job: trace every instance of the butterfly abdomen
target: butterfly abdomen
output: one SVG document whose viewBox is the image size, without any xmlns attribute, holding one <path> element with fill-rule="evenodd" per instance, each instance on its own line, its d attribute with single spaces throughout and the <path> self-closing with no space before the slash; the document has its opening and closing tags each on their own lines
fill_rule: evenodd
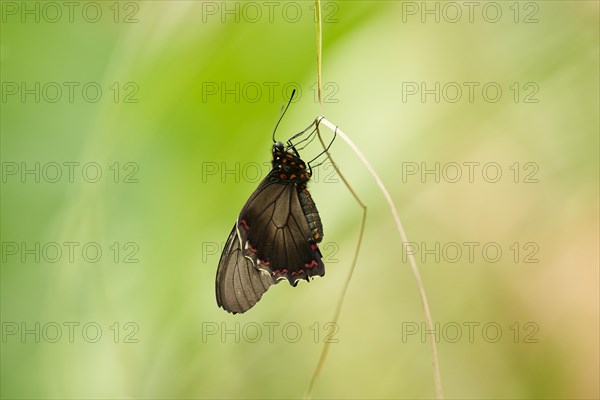
<svg viewBox="0 0 600 400">
<path fill-rule="evenodd" d="M 310 229 L 312 233 L 312 238 L 306 238 L 315 243 L 321 242 L 323 237 L 323 229 L 319 214 L 315 204 L 308 190 L 304 187 L 298 191 L 300 204 L 303 212 L 305 216 Z"/>
</svg>

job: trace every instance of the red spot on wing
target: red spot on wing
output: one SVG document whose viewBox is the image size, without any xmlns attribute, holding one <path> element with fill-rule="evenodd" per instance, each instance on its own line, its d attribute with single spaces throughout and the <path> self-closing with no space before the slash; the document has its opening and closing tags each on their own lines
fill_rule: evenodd
<svg viewBox="0 0 600 400">
<path fill-rule="evenodd" d="M 315 260 L 312 260 L 310 264 L 305 264 L 305 267 L 308 268 L 312 268 L 319 265 L 318 264 Z"/>
<path fill-rule="evenodd" d="M 250 226 L 248 225 L 244 219 L 243 218 L 240 222 L 245 230 L 248 231 L 250 230 Z"/>
</svg>

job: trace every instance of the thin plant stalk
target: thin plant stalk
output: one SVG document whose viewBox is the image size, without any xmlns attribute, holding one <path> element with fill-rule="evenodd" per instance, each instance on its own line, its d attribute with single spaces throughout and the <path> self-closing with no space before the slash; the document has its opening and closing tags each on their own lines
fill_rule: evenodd
<svg viewBox="0 0 600 400">
<path fill-rule="evenodd" d="M 317 118 L 318 123 L 324 125 L 333 131 L 347 143 L 350 148 L 354 151 L 375 181 L 386 200 L 401 238 L 405 253 L 407 254 L 412 273 L 415 279 L 424 313 L 426 326 L 429 331 L 433 331 L 433 322 L 424 286 L 416 261 L 412 252 L 407 251 L 408 239 L 393 201 L 387 189 L 367 159 L 357 146 L 353 142 L 341 129 L 323 117 Z M 439 366 L 439 362 L 437 348 L 435 340 L 429 340 L 432 356 L 432 362 L 436 392 L 436 396 L 439 400 L 444 398 L 443 390 Z M 356 199 L 356 196 L 350 187 L 348 187 Z M 351 272 L 355 269 L 353 264 Z M 342 179 L 346 184 L 346 179 Z"/>
<path fill-rule="evenodd" d="M 322 55 L 322 30 L 321 7 L 320 0 L 315 0 L 314 8 L 315 8 L 316 34 L 316 47 L 317 69 L 317 73 L 318 101 L 320 108 L 322 114 L 323 114 L 322 91 L 322 73 L 321 69 L 322 61 L 321 63 Z"/>
<path fill-rule="evenodd" d="M 342 292 L 334 313 L 333 322 L 337 324 L 348 286 L 355 269 L 366 221 L 367 208 L 341 172 L 331 156 L 321 136 L 319 124 L 323 124 L 340 136 L 358 156 L 377 184 L 388 204 L 404 247 L 405 252 L 408 256 L 410 266 L 417 285 L 418 290 L 424 313 L 426 326 L 429 331 L 433 331 L 433 322 L 423 282 L 413 254 L 406 249 L 408 239 L 392 199 L 385 186 L 365 156 L 345 133 L 324 117 L 317 117 L 316 122 L 317 134 L 325 152 L 331 161 L 336 171 L 363 211 L 357 246 L 351 268 L 344 284 Z M 322 25 L 320 0 L 315 0 L 316 41 L 318 100 L 322 116 L 323 115 L 322 88 Z M 432 363 L 436 394 L 437 399 L 444 399 L 436 342 L 431 339 L 430 344 L 432 356 Z M 321 370 L 327 356 L 329 348 L 329 343 L 325 343 L 308 387 L 306 397 L 310 398 L 316 380 Z"/>
<path fill-rule="evenodd" d="M 356 201 L 362 209 L 362 215 L 356 249 L 350 270 L 343 285 L 342 292 L 338 300 L 333 317 L 331 322 L 335 325 L 337 325 L 346 294 L 357 263 L 359 252 L 362 242 L 366 222 L 367 208 L 339 169 L 332 157 L 321 135 L 319 128 L 319 118 L 315 122 L 318 137 L 328 158 L 329 158 L 336 172 L 350 192 Z M 317 378 L 327 357 L 330 345 L 330 341 L 325 341 L 316 366 L 310 381 L 305 397 L 308 399 L 312 397 L 312 392 Z"/>
</svg>

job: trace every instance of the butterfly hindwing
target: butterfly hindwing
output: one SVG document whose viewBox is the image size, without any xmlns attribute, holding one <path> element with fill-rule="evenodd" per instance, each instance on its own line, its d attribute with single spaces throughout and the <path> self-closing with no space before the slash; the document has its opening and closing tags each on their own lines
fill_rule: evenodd
<svg viewBox="0 0 600 400">
<path fill-rule="evenodd" d="M 229 236 L 222 254 L 217 271 L 216 284 L 216 292 L 217 302 L 219 306 L 232 313 L 243 313 L 255 305 L 270 286 L 278 282 L 270 275 L 257 269 L 249 258 L 245 257 L 241 247 L 241 240 L 235 224 Z"/>
<path fill-rule="evenodd" d="M 276 280 L 287 279 L 294 287 L 300 279 L 307 279 L 311 276 L 324 276 L 324 267 L 321 254 L 302 208 L 299 197 L 300 188 L 294 182 L 285 182 L 277 179 L 277 171 L 272 171 L 261 183 L 241 211 L 238 221 L 238 229 L 242 241 L 243 251 L 246 256 L 252 259 L 259 269 L 269 272 Z"/>
</svg>

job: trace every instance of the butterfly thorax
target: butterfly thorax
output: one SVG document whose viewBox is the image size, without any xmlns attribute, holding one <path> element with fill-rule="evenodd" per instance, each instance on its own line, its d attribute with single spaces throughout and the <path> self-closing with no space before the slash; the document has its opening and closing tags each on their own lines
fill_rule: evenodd
<svg viewBox="0 0 600 400">
<path fill-rule="evenodd" d="M 272 163 L 273 171 L 277 171 L 277 179 L 283 182 L 293 182 L 303 186 L 310 180 L 311 174 L 306 168 L 306 165 L 304 161 L 294 154 L 284 150 L 282 146 L 278 146 L 279 142 L 273 145 L 273 158 Z"/>
</svg>

